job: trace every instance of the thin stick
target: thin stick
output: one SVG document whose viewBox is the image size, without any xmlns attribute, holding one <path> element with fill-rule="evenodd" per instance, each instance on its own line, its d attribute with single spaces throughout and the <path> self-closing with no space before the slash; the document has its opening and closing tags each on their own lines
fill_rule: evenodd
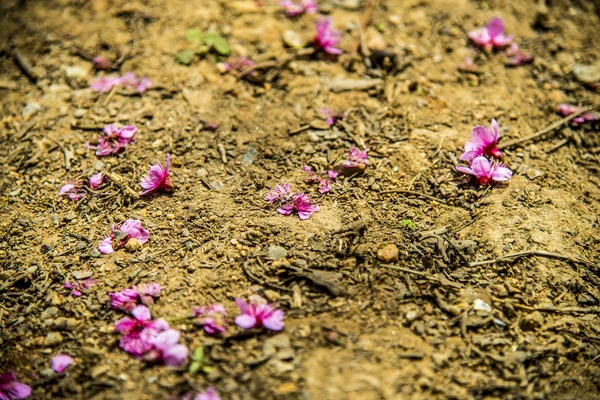
<svg viewBox="0 0 600 400">
<path fill-rule="evenodd" d="M 391 190 L 380 192 L 380 194 L 401 193 L 399 194 L 413 195 L 429 199 L 440 203 L 444 205 L 447 205 L 444 201 L 432 196 L 422 193 L 410 190 L 394 189 L 395 190 Z"/>
<path fill-rule="evenodd" d="M 498 146 L 500 150 L 513 147 L 516 145 L 538 138 L 558 128 L 584 113 L 594 109 L 598 106 L 596 105 L 590 107 L 582 109 L 562 119 L 535 133 L 524 138 L 518 139 L 511 142 L 505 143 Z"/>
<path fill-rule="evenodd" d="M 600 268 L 599 266 L 588 260 L 578 257 L 567 255 L 560 254 L 537 250 L 530 250 L 532 251 L 527 251 L 515 253 L 504 256 L 497 259 L 483 261 L 473 262 L 469 263 L 469 266 L 474 267 L 476 266 L 492 264 L 504 262 L 512 262 L 521 257 L 534 256 L 559 259 L 573 262 L 574 263 L 579 263 L 586 264 L 595 268 Z"/>
<path fill-rule="evenodd" d="M 38 77 L 37 76 L 28 60 L 17 50 L 15 49 L 12 54 L 14 60 L 21 70 L 27 77 L 30 81 L 35 83 Z"/>
<path fill-rule="evenodd" d="M 600 308 L 591 308 L 569 307 L 562 307 L 546 306 L 534 307 L 526 306 L 519 304 L 515 304 L 511 304 L 516 308 L 517 308 L 529 311 L 552 312 L 561 313 L 592 313 L 596 314 L 600 313 Z"/>
<path fill-rule="evenodd" d="M 441 279 L 437 277 L 430 275 L 426 273 L 407 268 L 403 267 L 396 266 L 390 265 L 381 265 L 382 267 L 393 270 L 404 272 L 415 275 L 421 276 L 429 280 L 436 281 L 442 285 L 452 287 L 457 289 L 461 289 L 462 285 L 458 283 L 450 281 L 446 279 Z"/>
<path fill-rule="evenodd" d="M 306 124 L 308 125 L 304 125 L 294 130 L 292 130 L 288 133 L 290 136 L 295 135 L 304 131 L 310 128 L 310 125 Z"/>
</svg>

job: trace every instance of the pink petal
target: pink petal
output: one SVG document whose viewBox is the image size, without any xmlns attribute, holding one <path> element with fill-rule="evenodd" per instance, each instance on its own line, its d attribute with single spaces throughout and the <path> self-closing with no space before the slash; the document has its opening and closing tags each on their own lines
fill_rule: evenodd
<svg viewBox="0 0 600 400">
<path fill-rule="evenodd" d="M 135 326 L 135 321 L 132 319 L 128 317 L 124 317 L 115 324 L 114 329 L 117 332 L 126 332 L 132 329 L 133 326 Z"/>
<path fill-rule="evenodd" d="M 54 371 L 58 373 L 61 373 L 68 367 L 73 363 L 73 359 L 69 355 L 63 354 L 59 354 L 53 358 L 51 362 L 51 366 Z"/>
<path fill-rule="evenodd" d="M 502 19 L 498 17 L 496 17 L 489 21 L 490 22 L 486 25 L 486 29 L 488 33 L 491 38 L 495 38 L 496 36 L 501 35 L 503 34 L 505 30 L 504 23 Z"/>
<path fill-rule="evenodd" d="M 475 174 L 470 168 L 463 166 L 455 166 L 456 170 L 463 173 L 471 175 L 475 175 Z"/>
<path fill-rule="evenodd" d="M 127 125 L 119 129 L 119 136 L 122 138 L 131 139 L 135 135 L 137 131 L 137 127 L 136 127 L 132 125 Z"/>
<path fill-rule="evenodd" d="M 247 314 L 243 314 L 238 316 L 235 318 L 235 323 L 242 328 L 247 329 L 253 328 L 256 325 L 257 321 L 256 316 Z"/>
<path fill-rule="evenodd" d="M 188 356 L 188 350 L 186 346 L 181 344 L 176 344 L 163 351 L 162 357 L 164 362 L 167 366 L 180 367 L 184 364 Z"/>
<path fill-rule="evenodd" d="M 489 160 L 485 157 L 479 156 L 472 161 L 470 166 L 475 176 L 479 177 L 486 176 L 491 172 L 491 164 Z"/>
<path fill-rule="evenodd" d="M 180 333 L 172 328 L 168 330 L 164 331 L 157 335 L 153 342 L 156 347 L 161 350 L 164 351 L 178 342 L 180 337 Z"/>
<path fill-rule="evenodd" d="M 483 29 L 479 29 L 468 33 L 468 37 L 474 42 L 482 46 L 485 46 L 489 44 L 491 40 L 487 30 L 484 27 Z"/>
<path fill-rule="evenodd" d="M 281 310 L 275 310 L 266 318 L 262 322 L 264 327 L 268 329 L 277 331 L 283 329 L 284 325 L 283 318 L 284 320 L 284 312 Z"/>
<path fill-rule="evenodd" d="M 75 188 L 75 185 L 71 183 L 67 183 L 61 187 L 59 191 L 59 195 L 64 195 L 68 193 Z"/>
<path fill-rule="evenodd" d="M 494 141 L 492 134 L 487 127 L 481 126 L 476 126 L 472 131 L 472 142 L 477 145 L 484 147 L 488 145 Z"/>
<path fill-rule="evenodd" d="M 509 168 L 502 166 L 498 166 L 492 174 L 492 178 L 496 181 L 506 181 L 512 177 L 512 172 Z"/>
<path fill-rule="evenodd" d="M 151 315 L 150 311 L 148 307 L 143 305 L 138 305 L 131 312 L 134 317 L 139 321 L 150 321 L 151 319 Z"/>
<path fill-rule="evenodd" d="M 7 400 L 19 399 L 23 399 L 28 398 L 31 394 L 31 388 L 25 384 L 20 382 L 14 381 L 0 388 L 0 395 L 2 395 L 2 390 L 8 395 Z"/>
<path fill-rule="evenodd" d="M 139 336 L 135 335 L 124 335 L 120 340 L 119 345 L 122 349 L 131 354 L 137 357 L 141 357 L 145 352 L 152 347 L 146 341 L 142 340 Z"/>
<path fill-rule="evenodd" d="M 98 247 L 98 251 L 99 250 L 101 254 L 111 254 L 114 250 L 112 244 L 112 238 L 108 235 L 101 243 Z"/>
<path fill-rule="evenodd" d="M 169 324 L 166 320 L 162 319 L 156 319 L 158 320 L 154 320 L 149 323 L 149 328 L 158 331 L 163 331 L 169 329 Z"/>
</svg>

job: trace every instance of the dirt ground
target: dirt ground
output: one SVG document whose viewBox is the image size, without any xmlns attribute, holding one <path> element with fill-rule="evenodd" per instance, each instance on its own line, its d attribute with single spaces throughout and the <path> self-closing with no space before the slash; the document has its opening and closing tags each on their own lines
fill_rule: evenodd
<svg viewBox="0 0 600 400">
<path fill-rule="evenodd" d="M 600 92 L 575 79 L 576 66 L 600 63 L 600 4 L 586 1 L 350 0 L 320 0 L 321 13 L 330 15 L 343 36 L 339 58 L 288 49 L 282 38 L 292 31 L 305 41 L 314 35 L 315 14 L 288 19 L 274 1 L 176 0 L 85 0 L 11 1 L 2 1 L 0 56 L 1 175 L 0 268 L 0 372 L 13 369 L 33 390 L 32 398 L 139 399 L 173 398 L 214 386 L 223 399 L 600 399 L 600 234 L 600 138 L 597 126 L 577 127 L 564 124 L 532 140 L 511 144 L 560 120 L 555 108 L 561 103 L 592 105 L 600 103 Z M 211 337 L 187 321 L 172 322 L 189 348 L 204 347 L 210 371 L 194 373 L 145 364 L 121 350 L 112 325 L 124 315 L 109 308 L 107 293 L 150 281 L 159 283 L 164 291 L 152 309 L 153 316 L 168 319 L 184 316 L 195 306 L 221 302 L 231 318 L 238 313 L 233 299 L 260 293 L 286 312 L 284 331 L 244 333 L 231 322 L 226 337 Z M 506 163 L 515 172 L 510 182 L 486 188 L 454 170 L 473 126 L 488 124 L 493 117 L 500 123 Z M 234 56 L 246 56 L 265 67 L 244 78 L 220 72 L 215 62 L 226 60 L 213 54 L 197 56 L 189 66 L 176 63 L 174 54 L 189 47 L 185 31 L 215 29 L 227 39 Z M 466 33 L 485 24 L 500 15 L 522 49 L 536 56 L 532 64 L 509 68 L 502 52 L 486 54 L 468 44 Z M 116 73 L 132 71 L 153 81 L 154 87 L 141 95 L 119 90 L 109 95 L 90 90 L 89 83 L 106 74 L 93 69 L 88 55 L 125 56 Z M 304 163 L 322 169 L 331 167 L 353 147 L 368 148 L 370 163 L 363 173 L 336 180 L 332 193 L 320 196 L 305 180 Z M 309 193 L 322 208 L 307 221 L 281 215 L 264 200 L 265 192 L 284 180 Z M 137 254 L 122 250 L 100 257 L 93 252 L 112 225 L 131 218 L 141 219 L 151 238 Z M 85 146 L 109 123 L 137 125 L 136 141 L 122 154 L 99 158 Z M 151 163 L 164 160 L 171 153 L 173 192 L 144 199 L 133 195 Z M 66 181 L 88 177 L 100 170 L 113 175 L 106 189 L 74 202 L 57 194 Z M 62 286 L 83 271 L 91 271 L 97 284 L 75 298 Z M 57 353 L 71 354 L 76 362 L 62 375 L 48 373 L 50 359 Z M 342 121 L 329 129 L 315 111 L 324 106 L 346 114 Z M 339 79 L 379 79 L 366 89 L 338 90 Z M 377 252 L 392 243 L 399 251 L 399 260 L 388 262 Z M 461 74 L 456 67 L 471 56 L 481 71 Z M 532 250 L 551 253 L 490 262 L 504 255 Z M 375 56 L 382 47 L 396 57 L 382 67 Z M 15 62 L 15 53 L 30 63 L 29 78 Z M 477 298 L 492 306 L 492 312 L 473 309 Z M 220 124 L 216 132 L 202 128 L 212 122 Z"/>
</svg>

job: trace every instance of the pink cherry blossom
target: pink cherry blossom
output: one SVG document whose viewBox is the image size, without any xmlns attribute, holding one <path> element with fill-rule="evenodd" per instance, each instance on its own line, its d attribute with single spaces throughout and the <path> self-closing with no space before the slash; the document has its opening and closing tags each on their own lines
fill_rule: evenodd
<svg viewBox="0 0 600 400">
<path fill-rule="evenodd" d="M 155 361 L 162 360 L 166 365 L 174 367 L 181 367 L 187 359 L 188 355 L 188 350 L 186 346 L 179 343 L 180 333 L 172 328 L 159 333 L 151 339 L 151 341 L 153 348 L 143 355 L 143 359 L 147 361 Z"/>
<path fill-rule="evenodd" d="M 332 180 L 336 178 L 339 174 L 335 171 L 329 170 L 318 173 L 312 170 L 311 166 L 305 165 L 301 168 L 310 175 L 306 179 L 307 182 L 318 183 L 319 187 L 319 193 L 324 194 L 330 192 L 331 188 Z"/>
<path fill-rule="evenodd" d="M 318 12 L 318 5 L 316 0 L 280 0 L 279 6 L 283 8 L 288 16 L 293 17 L 302 14 L 304 11 L 308 14 L 313 14 Z"/>
<path fill-rule="evenodd" d="M 242 328 L 247 329 L 258 328 L 263 326 L 268 329 L 277 331 L 283 329 L 284 325 L 283 319 L 284 317 L 284 311 L 276 309 L 274 305 L 267 304 L 266 300 L 256 294 L 249 297 L 249 304 L 239 298 L 235 300 L 236 305 L 239 307 L 241 314 L 235 318 L 235 323 Z"/>
<path fill-rule="evenodd" d="M 341 37 L 341 32 L 337 30 L 332 27 L 332 17 L 318 17 L 316 24 L 316 36 L 314 40 L 314 44 L 318 47 L 323 49 L 326 52 L 330 54 L 338 55 L 342 53 L 342 50 L 335 47 L 339 44 Z"/>
<path fill-rule="evenodd" d="M 155 192 L 172 189 L 172 185 L 169 179 L 169 172 L 171 161 L 170 154 L 167 152 L 166 159 L 166 163 L 165 167 L 159 162 L 156 164 L 151 166 L 149 172 L 146 177 L 142 180 L 141 185 L 144 190 L 139 194 L 143 196 Z"/>
<path fill-rule="evenodd" d="M 102 93 L 106 93 L 111 91 L 114 87 L 120 84 L 120 78 L 112 76 L 110 77 L 102 77 L 93 82 L 90 86 L 92 89 Z"/>
<path fill-rule="evenodd" d="M 71 356 L 64 354 L 59 354 L 54 357 L 51 361 L 51 365 L 52 369 L 53 370 L 57 373 L 61 373 L 73 363 L 73 359 Z"/>
<path fill-rule="evenodd" d="M 137 290 L 139 294 L 141 302 L 146 305 L 150 305 L 154 304 L 154 300 L 160 297 L 161 290 L 161 286 L 157 283 L 151 283 L 145 284 L 140 286 Z"/>
<path fill-rule="evenodd" d="M 509 45 L 513 39 L 513 35 L 505 35 L 504 33 L 505 29 L 503 19 L 496 17 L 491 20 L 485 27 L 468 33 L 468 37 L 475 43 L 480 46 L 489 51 L 493 49 L 503 48 Z"/>
<path fill-rule="evenodd" d="M 505 52 L 508 58 L 508 66 L 518 66 L 523 64 L 527 64 L 532 62 L 534 58 L 533 55 L 525 53 L 521 51 L 516 43 L 513 43 Z"/>
<path fill-rule="evenodd" d="M 600 114 L 596 113 L 585 112 L 574 119 L 570 120 L 573 125 L 578 125 L 583 124 L 589 121 L 600 121 Z M 558 111 L 564 118 L 570 115 L 580 111 L 582 107 L 566 104 L 562 104 L 558 107 Z"/>
<path fill-rule="evenodd" d="M 197 394 L 194 398 L 194 400 L 221 400 L 221 399 L 214 388 L 215 387 L 209 387 L 205 392 L 201 392 Z"/>
<path fill-rule="evenodd" d="M 98 173 L 93 175 L 89 178 L 89 185 L 90 189 L 95 190 L 99 188 L 102 183 L 106 180 L 106 177 L 101 172 Z"/>
<path fill-rule="evenodd" d="M 470 162 L 470 167 L 458 166 L 455 168 L 459 171 L 477 177 L 480 184 L 488 184 L 492 181 L 506 181 L 512 177 L 512 172 L 505 164 L 494 161 L 495 162 L 490 162 L 485 156 L 478 156 Z"/>
<path fill-rule="evenodd" d="M 126 317 L 118 321 L 114 326 L 115 331 L 123 334 L 119 344 L 122 349 L 132 354 L 138 358 L 140 358 L 147 352 L 154 348 L 154 341 L 160 332 L 169 329 L 169 324 L 165 321 L 161 319 L 157 320 L 152 320 L 150 311 L 148 307 L 143 305 L 138 305 L 131 311 L 134 318 Z"/>
<path fill-rule="evenodd" d="M 477 126 L 473 128 L 471 141 L 465 144 L 465 151 L 460 157 L 461 160 L 467 161 L 471 161 L 477 157 L 484 155 L 487 156 L 491 156 L 497 158 L 501 158 L 502 154 L 497 147 L 497 143 L 499 138 L 499 134 L 497 121 L 494 118 L 491 123 L 491 129 L 483 126 Z"/>
<path fill-rule="evenodd" d="M 292 194 L 291 200 L 281 205 L 277 210 L 281 214 L 286 216 L 290 215 L 295 211 L 297 212 L 298 216 L 301 220 L 305 220 L 311 217 L 313 213 L 319 211 L 320 207 L 311 203 L 309 196 L 303 193 L 297 193 Z"/>
<path fill-rule="evenodd" d="M 81 183 L 75 182 L 71 182 L 62 186 L 59 191 L 59 196 L 66 195 L 70 199 L 75 202 L 76 202 L 85 197 L 85 192 L 83 191 Z"/>
<path fill-rule="evenodd" d="M 96 156 L 105 156 L 116 153 L 132 142 L 133 138 L 137 131 L 137 127 L 131 125 L 127 125 L 120 128 L 113 124 L 108 124 L 103 129 L 104 135 L 97 138 L 97 145 L 86 144 L 88 148 L 96 150 Z"/>
<path fill-rule="evenodd" d="M 226 311 L 222 305 L 218 304 L 214 304 L 209 306 L 195 307 L 192 310 L 195 317 L 199 317 L 195 320 L 198 324 L 203 325 L 205 331 L 210 334 L 218 334 L 226 332 L 226 323 L 225 319 Z"/>
<path fill-rule="evenodd" d="M 146 243 L 149 237 L 148 231 L 143 228 L 139 220 L 131 220 L 131 219 L 124 222 L 118 230 L 128 234 L 128 236 L 120 240 L 116 245 L 118 247 L 123 247 L 130 238 L 134 238 L 142 244 Z M 102 254 L 111 254 L 114 250 L 115 245 L 113 242 L 116 234 L 112 233 L 104 239 L 99 246 L 98 249 Z"/>
<path fill-rule="evenodd" d="M 151 88 L 153 85 L 150 79 L 146 77 L 144 77 L 138 82 L 136 86 L 136 90 L 140 93 L 144 93 L 147 89 Z"/>
<path fill-rule="evenodd" d="M 14 372 L 6 372 L 0 376 L 0 400 L 11 400 L 24 399 L 28 398 L 31 394 L 31 388 L 27 385 L 17 381 Z"/>
<path fill-rule="evenodd" d="M 129 312 L 137 306 L 140 297 L 137 290 L 132 288 L 128 288 L 120 292 L 110 292 L 109 295 L 110 300 L 110 304 L 113 309 Z"/>
<path fill-rule="evenodd" d="M 92 63 L 95 69 L 100 70 L 107 70 L 111 68 L 112 67 L 112 63 L 108 58 L 101 56 L 96 56 L 95 58 L 94 56 Z"/>
<path fill-rule="evenodd" d="M 343 167 L 348 168 L 356 168 L 360 164 L 366 165 L 369 164 L 368 159 L 367 150 L 360 151 L 353 147 L 351 147 L 348 155 L 346 159 L 343 163 Z"/>
<path fill-rule="evenodd" d="M 265 198 L 270 204 L 272 204 L 278 201 L 287 201 L 292 186 L 288 183 L 284 183 L 282 184 L 278 184 L 272 191 L 268 192 Z"/>
</svg>

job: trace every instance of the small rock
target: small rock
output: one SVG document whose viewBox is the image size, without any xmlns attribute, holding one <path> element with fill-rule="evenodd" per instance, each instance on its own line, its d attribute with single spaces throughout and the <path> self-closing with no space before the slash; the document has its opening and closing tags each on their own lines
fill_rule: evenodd
<svg viewBox="0 0 600 400">
<path fill-rule="evenodd" d="M 267 289 L 263 292 L 266 298 L 269 302 L 274 302 L 278 301 L 281 297 L 280 293 L 277 292 L 273 290 Z"/>
<path fill-rule="evenodd" d="M 78 66 L 67 66 L 63 68 L 67 77 L 72 78 L 78 79 L 79 78 L 83 78 L 87 75 L 87 71 L 83 68 Z"/>
<path fill-rule="evenodd" d="M 418 313 L 415 311 L 408 311 L 406 314 L 406 319 L 410 322 L 414 320 L 418 317 Z"/>
<path fill-rule="evenodd" d="M 110 370 L 110 366 L 108 365 L 99 365 L 91 369 L 90 375 L 92 379 L 96 379 Z"/>
<path fill-rule="evenodd" d="M 292 48 L 299 48 L 304 47 L 305 44 L 304 41 L 300 35 L 294 31 L 290 30 L 287 30 L 283 32 L 282 36 L 284 43 L 288 46 Z"/>
<path fill-rule="evenodd" d="M 96 258 L 100 257 L 101 255 L 100 251 L 96 248 L 92 248 L 90 252 L 90 256 Z"/>
<path fill-rule="evenodd" d="M 72 274 L 75 279 L 79 280 L 88 278 L 92 276 L 92 271 L 73 271 Z"/>
<path fill-rule="evenodd" d="M 389 262 L 396 261 L 398 258 L 399 252 L 397 247 L 393 244 L 389 244 L 377 251 L 377 257 L 380 261 L 385 262 Z"/>
<path fill-rule="evenodd" d="M 58 332 L 51 332 L 49 333 L 48 333 L 44 340 L 44 346 L 51 347 L 62 343 L 64 339 L 62 335 Z"/>
<path fill-rule="evenodd" d="M 223 183 L 220 181 L 212 181 L 208 183 L 210 184 L 209 185 L 212 191 L 220 191 L 223 187 Z"/>
<path fill-rule="evenodd" d="M 81 241 L 80 241 L 76 243 L 75 249 L 76 251 L 80 251 L 84 250 L 87 246 L 85 242 Z"/>
<path fill-rule="evenodd" d="M 310 126 L 315 129 L 322 130 L 329 130 L 331 127 L 327 122 L 320 119 L 315 119 L 310 122 Z"/>
<path fill-rule="evenodd" d="M 130 238 L 124 246 L 125 250 L 131 253 L 135 252 L 141 249 L 142 248 L 142 244 L 135 238 Z"/>
<path fill-rule="evenodd" d="M 267 256 L 266 258 L 273 261 L 281 259 L 286 257 L 288 253 L 286 248 L 279 246 L 270 246 L 268 250 Z"/>
<path fill-rule="evenodd" d="M 74 117 L 77 118 L 82 118 L 87 112 L 87 110 L 80 108 L 79 108 L 74 111 Z"/>
<path fill-rule="evenodd" d="M 563 91 L 556 89 L 550 91 L 549 98 L 552 102 L 557 103 L 563 103 L 567 102 L 568 98 L 566 94 Z"/>
<path fill-rule="evenodd" d="M 242 163 L 246 166 L 250 166 L 255 160 L 258 154 L 256 150 L 252 147 L 249 147 L 242 159 Z"/>
<path fill-rule="evenodd" d="M 49 307 L 42 312 L 41 317 L 42 321 L 44 319 L 48 319 L 57 315 L 59 311 L 60 310 L 56 307 Z"/>
<path fill-rule="evenodd" d="M 538 311 L 534 311 L 534 312 L 525 316 L 521 322 L 521 329 L 528 331 L 534 330 L 538 329 L 543 326 L 544 322 L 544 318 L 542 314 Z"/>
<path fill-rule="evenodd" d="M 600 63 L 588 65 L 579 64 L 575 66 L 573 72 L 577 80 L 583 83 L 590 84 L 597 83 L 595 82 L 600 82 Z"/>
<path fill-rule="evenodd" d="M 51 377 L 55 375 L 55 373 L 51 368 L 47 368 L 41 371 L 41 375 L 47 378 Z"/>
<path fill-rule="evenodd" d="M 41 105 L 38 103 L 29 103 L 23 108 L 22 113 L 22 117 L 26 118 L 33 115 L 39 111 L 41 110 Z"/>
</svg>

